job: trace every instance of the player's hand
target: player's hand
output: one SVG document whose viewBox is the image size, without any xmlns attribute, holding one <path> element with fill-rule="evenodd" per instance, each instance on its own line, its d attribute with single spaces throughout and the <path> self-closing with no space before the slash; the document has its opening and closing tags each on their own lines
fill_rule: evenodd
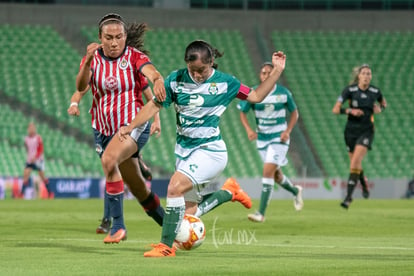
<svg viewBox="0 0 414 276">
<path fill-rule="evenodd" d="M 350 113 L 352 116 L 359 117 L 364 115 L 364 112 L 360 109 L 352 108 Z"/>
<path fill-rule="evenodd" d="M 99 49 L 100 48 L 102 48 L 102 44 L 96 43 L 95 42 L 90 44 L 87 47 L 86 54 L 86 58 L 88 61 L 92 60 L 93 56 L 94 58 L 95 51 Z"/>
<path fill-rule="evenodd" d="M 280 138 L 282 143 L 283 141 L 284 143 L 288 141 L 290 138 L 290 132 L 288 131 L 283 131 L 281 134 Z"/>
<path fill-rule="evenodd" d="M 381 108 L 378 104 L 374 104 L 373 110 L 375 115 L 376 114 L 377 114 L 382 112 Z"/>
<path fill-rule="evenodd" d="M 154 121 L 151 125 L 150 132 L 150 136 L 155 135 L 153 134 L 157 135 L 154 137 L 159 138 L 161 134 L 161 127 L 160 120 L 154 120 Z"/>
<path fill-rule="evenodd" d="M 281 72 L 285 69 L 286 61 L 286 56 L 282 51 L 278 51 L 278 52 L 273 53 L 272 58 L 272 63 L 274 67 L 274 69 L 279 70 L 277 71 Z"/>
<path fill-rule="evenodd" d="M 158 102 L 162 102 L 164 101 L 166 97 L 166 93 L 163 79 L 161 78 L 162 79 L 157 79 L 153 85 L 153 92 Z"/>
<path fill-rule="evenodd" d="M 72 116 L 78 116 L 80 115 L 80 111 L 78 107 L 78 106 L 73 105 L 69 107 L 67 111 L 68 114 Z"/>
<path fill-rule="evenodd" d="M 130 126 L 123 126 L 119 129 L 118 133 L 118 137 L 121 142 L 127 139 L 125 138 L 131 133 L 132 129 L 131 130 Z"/>
<path fill-rule="evenodd" d="M 247 135 L 249 140 L 252 141 L 257 139 L 258 138 L 258 134 L 254 131 L 248 131 Z"/>
</svg>

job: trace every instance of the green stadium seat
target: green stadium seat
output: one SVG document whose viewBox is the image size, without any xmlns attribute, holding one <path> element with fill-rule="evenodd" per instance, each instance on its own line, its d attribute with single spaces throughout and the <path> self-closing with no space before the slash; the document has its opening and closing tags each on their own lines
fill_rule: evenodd
<svg viewBox="0 0 414 276">
<path fill-rule="evenodd" d="M 414 40 L 412 31 L 397 32 L 339 31 L 273 31 L 272 36 L 273 44 L 279 49 L 284 49 L 288 56 L 289 66 L 285 72 L 286 80 L 294 95 L 307 131 L 328 176 L 339 176 L 346 177 L 349 169 L 343 138 L 343 131 L 345 124 L 345 118 L 339 118 L 331 115 L 331 110 L 337 98 L 350 79 L 352 67 L 365 63 L 372 65 L 373 75 L 373 84 L 379 86 L 387 99 L 389 106 L 384 114 L 376 115 L 376 135 L 373 146 L 374 150 L 369 152 L 363 166 L 370 177 L 410 177 L 412 173 L 412 162 L 406 161 L 396 163 L 394 160 L 414 160 L 414 152 L 411 141 L 414 136 L 414 101 L 402 100 L 412 98 L 412 92 L 406 88 L 413 86 L 414 54 L 412 47 Z M 398 55 L 393 54 L 389 49 L 398 49 Z"/>
</svg>

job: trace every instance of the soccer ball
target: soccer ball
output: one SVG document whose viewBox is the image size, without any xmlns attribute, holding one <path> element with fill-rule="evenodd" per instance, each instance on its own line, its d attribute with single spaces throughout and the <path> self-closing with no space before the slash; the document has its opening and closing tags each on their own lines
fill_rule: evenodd
<svg viewBox="0 0 414 276">
<path fill-rule="evenodd" d="M 175 246 L 182 250 L 189 250 L 194 249 L 200 246 L 203 242 L 205 238 L 206 232 L 204 224 L 201 219 L 192 215 L 185 214 L 177 234 L 175 241 Z"/>
</svg>

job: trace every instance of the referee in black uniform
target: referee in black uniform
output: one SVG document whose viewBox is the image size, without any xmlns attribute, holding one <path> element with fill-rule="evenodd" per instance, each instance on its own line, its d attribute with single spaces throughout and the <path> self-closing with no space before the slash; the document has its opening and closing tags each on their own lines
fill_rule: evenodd
<svg viewBox="0 0 414 276">
<path fill-rule="evenodd" d="M 387 105 L 387 103 L 380 90 L 380 89 L 370 84 L 372 77 L 372 73 L 368 64 L 364 64 L 354 70 L 355 75 L 352 84 L 345 88 L 335 104 L 332 111 L 335 114 L 344 114 L 348 116 L 347 123 L 345 129 L 345 142 L 349 153 L 350 161 L 350 172 L 347 184 L 347 194 L 344 200 L 341 204 L 343 208 L 348 209 L 351 202 L 354 189 L 359 179 L 362 185 L 364 198 L 369 198 L 369 192 L 362 169 L 362 161 L 369 149 L 370 151 L 374 136 L 374 125 L 373 114 L 383 112 Z M 346 102 L 350 103 L 348 109 L 341 106 Z"/>
</svg>

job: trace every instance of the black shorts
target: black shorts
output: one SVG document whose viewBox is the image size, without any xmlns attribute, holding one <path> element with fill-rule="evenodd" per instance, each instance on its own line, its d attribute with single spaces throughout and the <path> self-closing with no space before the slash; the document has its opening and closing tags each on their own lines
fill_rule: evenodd
<svg viewBox="0 0 414 276">
<path fill-rule="evenodd" d="M 367 147 L 369 151 L 370 150 L 374 139 L 374 131 L 372 130 L 367 130 L 358 134 L 351 130 L 346 129 L 344 134 L 345 138 L 345 141 L 348 151 L 349 152 L 353 153 L 356 145 L 361 145 Z"/>
<path fill-rule="evenodd" d="M 95 129 L 93 129 L 95 142 L 95 149 L 100 158 L 101 158 L 103 153 L 113 136 L 105 136 Z M 149 122 L 144 130 L 139 137 L 137 142 L 138 150 L 138 151 L 134 153 L 131 157 L 133 157 L 137 158 L 141 149 L 142 149 L 148 140 L 149 139 L 150 129 L 151 123 Z"/>
</svg>

